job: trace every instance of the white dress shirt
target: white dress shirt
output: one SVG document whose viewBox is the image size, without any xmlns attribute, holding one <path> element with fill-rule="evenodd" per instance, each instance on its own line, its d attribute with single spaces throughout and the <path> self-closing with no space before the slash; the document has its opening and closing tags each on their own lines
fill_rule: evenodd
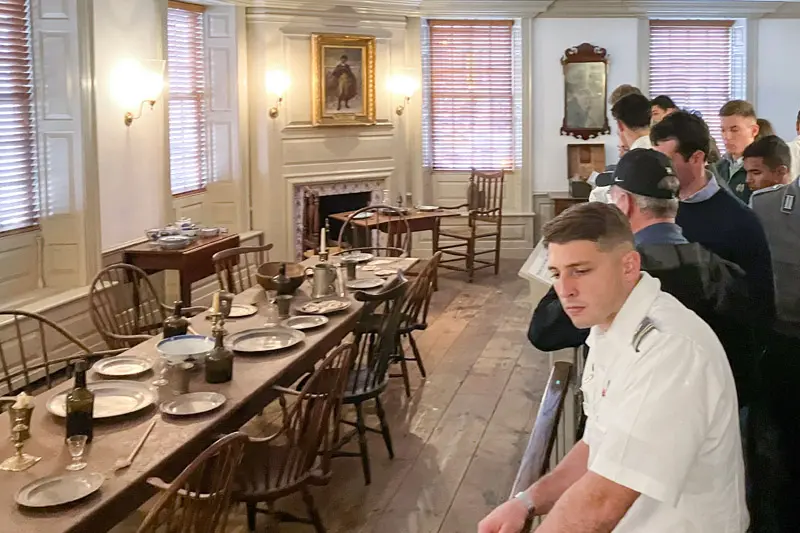
<svg viewBox="0 0 800 533">
<path fill-rule="evenodd" d="M 790 149 L 791 155 L 791 167 L 790 169 L 791 177 L 792 181 L 800 176 L 800 135 L 798 137 L 788 143 L 787 143 Z"/>
<path fill-rule="evenodd" d="M 590 193 L 588 201 L 590 202 L 595 201 L 606 203 L 611 203 L 609 192 L 611 186 L 600 186 L 592 189 Z M 648 135 L 645 135 L 635 140 L 630 146 L 630 150 L 639 148 L 648 149 L 652 149 L 652 144 Z"/>
<path fill-rule="evenodd" d="M 588 470 L 642 494 L 613 531 L 619 533 L 744 533 L 748 525 L 744 488 L 744 471 L 735 385 L 724 350 L 709 326 L 672 296 L 660 290 L 660 281 L 643 272 L 642 277 L 606 332 L 594 326 L 587 340 L 590 350 L 582 381 L 587 421 L 584 440 L 590 448 Z M 642 326 L 648 319 L 655 328 L 642 336 Z"/>
</svg>

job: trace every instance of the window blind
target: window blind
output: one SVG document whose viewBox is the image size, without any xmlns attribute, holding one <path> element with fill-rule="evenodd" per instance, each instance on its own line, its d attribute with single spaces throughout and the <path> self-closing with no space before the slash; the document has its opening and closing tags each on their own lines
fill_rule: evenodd
<svg viewBox="0 0 800 533">
<path fill-rule="evenodd" d="M 733 97 L 732 50 L 732 33 L 733 21 L 696 21 L 654 20 L 650 23 L 650 97 L 664 94 L 670 96 L 678 107 L 701 113 L 720 150 L 724 150 L 722 139 L 719 109 Z"/>
<path fill-rule="evenodd" d="M 208 174 L 206 127 L 204 28 L 203 6 L 170 1 L 167 22 L 167 73 L 169 85 L 169 100 L 168 104 L 169 122 L 170 174 L 172 195 L 177 195 L 205 190 Z"/>
<path fill-rule="evenodd" d="M 513 21 L 479 21 L 430 20 L 423 45 L 423 62 L 426 103 L 424 107 L 425 153 L 426 165 L 435 170 L 514 169 L 516 151 L 515 147 L 514 58 Z"/>
<path fill-rule="evenodd" d="M 29 5 L 27 0 L 0 0 L 0 79 L 0 232 L 34 226 L 38 223 L 39 209 L 37 177 L 31 53 L 29 16 Z"/>
</svg>

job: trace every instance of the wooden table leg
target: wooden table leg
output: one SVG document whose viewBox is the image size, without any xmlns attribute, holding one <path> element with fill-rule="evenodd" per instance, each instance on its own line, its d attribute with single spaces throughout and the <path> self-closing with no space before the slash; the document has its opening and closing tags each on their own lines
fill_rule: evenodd
<svg viewBox="0 0 800 533">
<path fill-rule="evenodd" d="M 192 283 L 190 279 L 181 271 L 179 271 L 180 287 L 180 297 L 184 307 L 188 307 L 191 306 L 192 290 Z"/>
</svg>

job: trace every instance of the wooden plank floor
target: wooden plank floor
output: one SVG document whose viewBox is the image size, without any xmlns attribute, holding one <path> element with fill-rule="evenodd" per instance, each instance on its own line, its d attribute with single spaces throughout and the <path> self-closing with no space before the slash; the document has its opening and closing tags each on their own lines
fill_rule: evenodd
<svg viewBox="0 0 800 533">
<path fill-rule="evenodd" d="M 549 368 L 546 355 L 533 348 L 525 337 L 532 309 L 527 282 L 515 275 L 522 262 L 505 260 L 497 277 L 483 271 L 472 285 L 464 282 L 464 274 L 451 273 L 440 275 L 440 287 L 433 299 L 428 329 L 417 337 L 428 375 L 423 381 L 414 364 L 410 365 L 412 376 L 412 398 L 406 399 L 400 378 L 393 380 L 385 396 L 396 457 L 390 461 L 380 434 L 368 436 L 372 470 L 372 484 L 365 487 L 358 457 L 335 459 L 333 482 L 313 492 L 329 532 L 458 533 L 475 532 L 477 522 L 496 505 L 507 498 L 538 407 Z M 243 507 L 232 510 L 229 533 L 247 533 Z M 134 532 L 142 514 L 138 513 L 113 530 L 117 533 Z M 299 500 L 289 497 L 278 507 L 301 514 L 303 507 Z M 282 523 L 280 531 L 287 533 L 314 531 L 311 526 Z M 368 423 L 378 423 L 370 413 Z"/>
</svg>

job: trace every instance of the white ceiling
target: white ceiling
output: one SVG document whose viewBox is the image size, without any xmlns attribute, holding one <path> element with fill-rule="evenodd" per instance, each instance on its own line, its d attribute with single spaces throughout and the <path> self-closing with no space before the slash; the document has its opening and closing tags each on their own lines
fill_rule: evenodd
<svg viewBox="0 0 800 533">
<path fill-rule="evenodd" d="M 209 4 L 228 4 L 282 11 L 290 10 L 319 11 L 350 9 L 361 13 L 437 16 L 458 14 L 462 16 L 534 16 L 557 17 L 624 17 L 628 16 L 689 17 L 761 17 L 800 18 L 800 0 L 203 0 L 199 1 Z"/>
</svg>

